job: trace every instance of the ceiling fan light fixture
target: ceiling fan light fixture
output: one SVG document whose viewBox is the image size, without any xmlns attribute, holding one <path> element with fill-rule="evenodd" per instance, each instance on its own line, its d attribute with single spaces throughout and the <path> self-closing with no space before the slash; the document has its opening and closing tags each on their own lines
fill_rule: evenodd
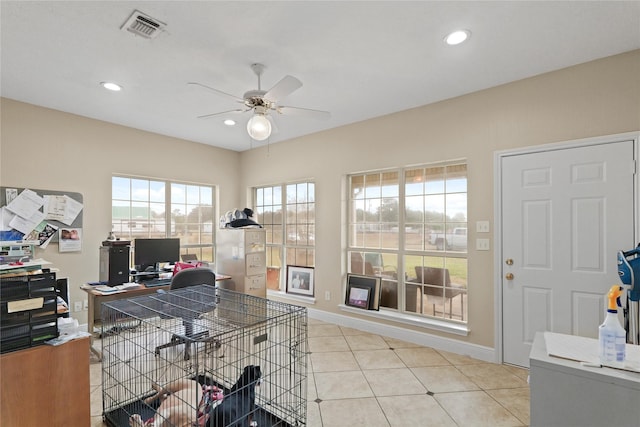
<svg viewBox="0 0 640 427">
<path fill-rule="evenodd" d="M 270 136 L 272 129 L 271 123 L 265 115 L 261 114 L 254 114 L 251 118 L 247 123 L 247 131 L 251 138 L 258 141 L 262 141 L 266 139 Z"/>
<path fill-rule="evenodd" d="M 462 43 L 467 40 L 470 36 L 471 35 L 470 31 L 466 30 L 457 30 L 447 35 L 444 40 L 449 45 L 457 45 Z"/>
</svg>

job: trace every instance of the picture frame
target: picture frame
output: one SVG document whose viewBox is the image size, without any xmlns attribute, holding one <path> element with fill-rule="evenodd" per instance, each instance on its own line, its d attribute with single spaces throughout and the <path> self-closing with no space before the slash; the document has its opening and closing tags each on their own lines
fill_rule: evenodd
<svg viewBox="0 0 640 427">
<path fill-rule="evenodd" d="M 381 278 L 377 276 L 369 276 L 357 274 L 347 274 L 347 283 L 345 297 L 345 305 L 366 310 L 379 310 L 381 286 Z"/>
<path fill-rule="evenodd" d="M 367 287 L 362 287 L 355 285 L 351 286 L 348 286 L 346 296 L 345 303 L 347 306 L 354 307 L 361 309 L 368 310 L 370 302 L 371 296 L 371 289 Z"/>
<path fill-rule="evenodd" d="M 287 265 L 286 293 L 311 297 L 314 297 L 314 267 Z"/>
</svg>

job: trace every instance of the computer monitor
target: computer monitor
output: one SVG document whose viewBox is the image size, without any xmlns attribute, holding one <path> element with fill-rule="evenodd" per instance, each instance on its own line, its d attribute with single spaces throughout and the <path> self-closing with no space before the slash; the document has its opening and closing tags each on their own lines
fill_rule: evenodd
<svg viewBox="0 0 640 427">
<path fill-rule="evenodd" d="M 173 262 L 179 261 L 180 257 L 180 238 L 136 238 L 134 241 L 134 263 L 137 270 L 141 272 L 148 270 L 157 271 L 160 263 Z"/>
</svg>

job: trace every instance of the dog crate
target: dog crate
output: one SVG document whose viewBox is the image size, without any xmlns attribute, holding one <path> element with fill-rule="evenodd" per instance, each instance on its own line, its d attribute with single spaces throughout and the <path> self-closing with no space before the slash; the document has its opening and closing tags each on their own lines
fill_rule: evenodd
<svg viewBox="0 0 640 427">
<path fill-rule="evenodd" d="M 273 301 L 207 285 L 198 285 L 185 288 L 110 302 L 102 304 L 102 375 L 103 418 L 108 425 L 119 427 L 158 425 L 169 426 L 182 425 L 186 421 L 180 418 L 187 408 L 190 426 L 306 426 L 307 362 L 307 308 Z M 193 385 L 188 392 L 175 393 L 174 385 L 185 381 Z M 257 367 L 260 378 L 242 382 L 246 372 Z M 220 422 L 221 414 L 225 414 L 225 420 Z M 162 396 L 154 399 L 158 390 Z"/>
</svg>

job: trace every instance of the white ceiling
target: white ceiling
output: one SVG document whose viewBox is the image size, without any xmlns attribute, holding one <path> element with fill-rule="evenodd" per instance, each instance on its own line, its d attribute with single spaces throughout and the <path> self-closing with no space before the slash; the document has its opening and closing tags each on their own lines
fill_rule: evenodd
<svg viewBox="0 0 640 427">
<path fill-rule="evenodd" d="M 195 142 L 241 151 L 266 143 L 251 142 L 244 126 L 251 113 L 236 116 L 240 123 L 231 129 L 222 124 L 222 116 L 208 119 L 195 118 L 200 115 L 239 108 L 232 99 L 186 84 L 192 80 L 238 96 L 258 85 L 250 64 L 257 62 L 267 65 L 262 78 L 262 89 L 268 89 L 286 75 L 296 76 L 304 85 L 280 104 L 331 111 L 331 120 L 320 121 L 305 117 L 277 115 L 278 132 L 270 137 L 272 143 L 416 107 L 588 61 L 640 48 L 640 1 L 541 2 L 365 1 L 12 1 L 1 0 L 1 93 L 4 97 Z M 119 29 L 135 9 L 167 24 L 165 30 L 151 41 Z M 456 47 L 446 46 L 442 39 L 449 31 L 463 28 L 473 32 L 469 42 Z M 117 94 L 100 88 L 100 81 L 116 81 L 125 87 Z"/>
</svg>

